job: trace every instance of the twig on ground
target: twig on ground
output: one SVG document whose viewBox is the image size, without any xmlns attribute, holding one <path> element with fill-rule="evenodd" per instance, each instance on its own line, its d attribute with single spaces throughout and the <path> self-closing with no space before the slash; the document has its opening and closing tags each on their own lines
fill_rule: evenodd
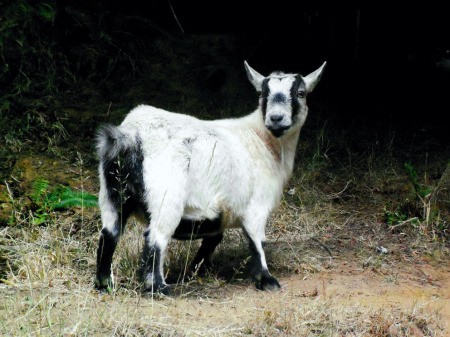
<svg viewBox="0 0 450 337">
<path fill-rule="evenodd" d="M 332 256 L 333 258 L 333 256 L 329 247 L 328 247 L 323 243 L 316 238 L 312 237 L 311 239 L 315 241 L 327 251 L 331 258 Z"/>
</svg>

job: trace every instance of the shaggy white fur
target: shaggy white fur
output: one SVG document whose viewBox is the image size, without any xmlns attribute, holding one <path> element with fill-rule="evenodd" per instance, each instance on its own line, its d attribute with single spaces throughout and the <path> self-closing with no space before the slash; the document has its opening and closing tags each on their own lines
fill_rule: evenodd
<svg viewBox="0 0 450 337">
<path fill-rule="evenodd" d="M 144 283 L 147 290 L 166 292 L 167 286 L 164 281 L 163 265 L 164 255 L 170 239 L 174 236 L 181 221 L 191 221 L 193 233 L 195 223 L 207 226 L 209 221 L 215 224 L 214 219 L 220 218 L 220 225 L 205 229 L 200 236 L 192 233 L 191 238 L 207 238 L 219 235 L 227 228 L 241 226 L 249 239 L 254 261 L 254 275 L 258 288 L 268 290 L 279 289 L 279 282 L 269 274 L 263 248 L 266 220 L 282 198 L 282 191 L 292 172 L 299 134 L 307 116 L 306 94 L 312 91 L 319 80 L 325 64 L 306 77 L 295 74 L 274 73 L 265 78 L 245 63 L 249 79 L 261 95 L 258 109 L 243 118 L 205 121 L 189 116 L 166 111 L 152 106 L 141 105 L 132 110 L 118 127 L 109 126 L 100 133 L 98 143 L 100 183 L 100 202 L 103 226 L 98 256 L 97 286 L 106 287 L 110 281 L 104 271 L 108 270 L 114 247 L 110 256 L 103 251 L 111 236 L 115 243 L 124 225 L 118 220 L 136 212 L 128 198 L 142 206 L 143 219 L 147 222 L 146 251 L 151 253 L 143 259 L 153 258 L 153 263 L 144 262 Z M 123 196 L 117 193 L 119 178 L 124 180 Z M 119 208 L 124 205 L 131 210 L 124 216 Z M 209 258 L 216 244 L 206 254 L 203 258 Z M 125 163 L 117 164 L 120 156 Z"/>
</svg>

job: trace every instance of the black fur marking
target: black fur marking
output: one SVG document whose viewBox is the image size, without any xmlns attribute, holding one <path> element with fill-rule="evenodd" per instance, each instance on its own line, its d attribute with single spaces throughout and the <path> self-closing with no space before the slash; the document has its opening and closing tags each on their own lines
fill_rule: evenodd
<svg viewBox="0 0 450 337">
<path fill-rule="evenodd" d="M 272 98 L 272 102 L 275 103 L 286 103 L 287 99 L 285 95 L 283 93 L 279 92 L 275 94 Z"/>
<path fill-rule="evenodd" d="M 124 136 L 120 131 L 118 127 L 109 124 L 105 124 L 100 127 L 97 131 L 97 136 L 96 134 L 97 142 L 97 153 L 101 160 L 106 160 L 117 156 L 117 152 L 121 147 L 117 145 L 122 143 Z"/>
<path fill-rule="evenodd" d="M 267 110 L 267 104 L 268 96 L 270 92 L 268 85 L 269 78 L 265 78 L 262 83 L 261 86 L 261 98 L 262 96 L 261 108 L 263 115 L 263 116 L 264 121 L 266 116 Z"/>
<path fill-rule="evenodd" d="M 259 252 L 256 247 L 254 242 L 247 233 L 247 232 L 244 231 L 246 237 L 247 237 L 251 254 L 251 261 L 250 263 L 251 267 L 252 275 L 260 275 L 262 272 L 262 266 L 260 260 L 261 260 L 261 256 Z M 261 244 L 264 245 L 264 243 Z"/>
<path fill-rule="evenodd" d="M 212 256 L 215 249 L 220 243 L 223 238 L 223 234 L 222 233 L 209 237 L 205 237 L 202 242 L 201 246 L 195 257 L 191 263 L 190 267 L 191 271 L 196 271 L 197 269 L 200 274 L 204 273 L 205 270 L 211 267 L 212 263 Z"/>
<path fill-rule="evenodd" d="M 223 231 L 222 226 L 222 214 L 220 213 L 218 217 L 213 219 L 207 219 L 194 221 L 194 220 L 185 219 L 181 219 L 179 224 L 172 237 L 179 240 L 185 240 L 198 239 L 217 235 Z"/>
<path fill-rule="evenodd" d="M 303 90 L 306 91 L 306 87 L 304 82 L 301 76 L 297 75 L 295 80 L 292 85 L 290 90 L 291 100 L 292 118 L 292 122 L 295 123 L 298 117 L 301 107 L 300 103 L 298 99 L 298 94 L 299 90 Z"/>
<path fill-rule="evenodd" d="M 115 157 L 111 158 L 101 158 L 103 167 L 103 172 L 105 179 L 109 198 L 117 209 L 128 215 L 134 212 L 135 208 L 146 209 L 142 202 L 144 194 L 144 188 L 143 171 L 142 164 L 144 159 L 139 136 L 133 146 L 122 146 Z M 116 149 L 121 146 L 120 140 L 116 139 L 114 143 L 107 145 Z"/>
<path fill-rule="evenodd" d="M 145 291 L 156 293 L 161 293 L 165 295 L 168 295 L 170 291 L 170 287 L 164 283 L 164 277 L 160 268 L 162 255 L 161 254 L 161 249 L 156 245 L 151 246 L 149 243 L 150 230 L 146 230 L 144 234 L 145 242 L 142 256 L 140 272 Z"/>
<path fill-rule="evenodd" d="M 269 274 L 267 270 L 264 270 L 261 279 L 258 281 L 256 281 L 256 287 L 260 290 L 273 291 L 277 291 L 281 289 L 281 285 L 279 283 L 276 278 Z"/>
<path fill-rule="evenodd" d="M 105 227 L 101 231 L 97 253 L 97 271 L 96 286 L 99 288 L 106 288 L 112 284 L 111 276 L 111 268 L 112 258 L 120 235 L 123 233 L 127 220 L 132 213 L 137 212 L 149 219 L 145 206 L 142 201 L 144 192 L 143 173 L 143 155 L 141 147 L 141 142 L 139 138 L 134 142 L 131 142 L 126 135 L 122 133 L 118 127 L 107 125 L 100 129 L 97 136 L 98 150 L 103 171 L 102 173 L 105 179 L 108 196 L 117 214 L 117 221 L 113 224 L 103 224 L 110 228 L 114 228 L 114 235 Z"/>
<path fill-rule="evenodd" d="M 245 230 L 244 232 L 249 242 L 249 246 L 251 253 L 251 271 L 252 277 L 255 282 L 257 289 L 270 291 L 279 290 L 281 287 L 278 281 L 271 275 L 267 269 L 262 267 L 261 262 L 261 256 L 254 242 L 247 233 Z M 261 243 L 264 249 L 264 242 Z"/>
<path fill-rule="evenodd" d="M 117 245 L 118 239 L 118 235 L 114 235 L 105 228 L 103 228 L 101 232 L 99 240 L 99 244 L 97 252 L 97 267 L 96 282 L 96 287 L 100 289 L 106 288 L 112 286 L 111 273 L 111 267 L 113 254 Z"/>
</svg>

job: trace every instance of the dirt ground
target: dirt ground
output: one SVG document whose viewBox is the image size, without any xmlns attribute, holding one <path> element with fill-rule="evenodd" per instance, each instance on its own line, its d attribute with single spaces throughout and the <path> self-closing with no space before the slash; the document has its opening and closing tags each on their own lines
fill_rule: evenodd
<svg viewBox="0 0 450 337">
<path fill-rule="evenodd" d="M 437 268 L 425 262 L 408 264 L 401 270 L 396 271 L 395 280 L 389 280 L 387 276 L 374 270 L 362 270 L 360 266 L 355 265 L 355 261 L 350 261 L 344 258 L 337 260 L 333 271 L 316 274 L 305 280 L 290 276 L 281 282 L 285 285 L 286 291 L 295 294 L 314 294 L 317 288 L 317 296 L 330 300 L 337 305 L 346 306 L 359 306 L 367 308 L 386 311 L 398 309 L 407 309 L 419 306 L 431 312 L 439 312 L 445 325 L 443 335 L 450 336 L 450 264 L 441 265 Z"/>
<path fill-rule="evenodd" d="M 242 326 L 242 322 L 258 322 L 263 321 L 271 324 L 289 336 L 289 325 L 297 320 L 291 316 L 299 315 L 298 319 L 304 319 L 306 315 L 299 314 L 298 310 L 303 306 L 320 316 L 324 307 L 335 315 L 335 321 L 341 321 L 347 310 L 355 314 L 354 325 L 358 325 L 357 319 L 372 320 L 372 324 L 376 324 L 376 312 L 393 315 L 392 323 L 384 319 L 385 330 L 390 334 L 379 336 L 429 336 L 419 329 L 419 323 L 412 323 L 407 333 L 394 325 L 401 312 L 412 312 L 421 311 L 433 316 L 437 315 L 440 323 L 435 327 L 437 336 L 450 336 L 450 263 L 444 263 L 434 266 L 426 261 L 418 261 L 406 263 L 399 270 L 397 265 L 394 280 L 387 274 L 374 268 L 362 268 L 358 261 L 350 256 L 334 258 L 328 270 L 304 276 L 298 274 L 279 278 L 283 290 L 278 293 L 267 293 L 258 291 L 251 287 L 231 285 L 222 288 L 215 295 L 211 294 L 206 298 L 195 300 L 191 297 L 173 299 L 160 304 L 164 306 L 175 307 L 179 318 L 178 324 L 183 325 L 197 324 L 202 327 L 233 326 Z M 352 320 L 346 319 L 343 324 L 348 324 L 348 331 L 352 331 Z M 355 334 L 355 336 L 370 336 L 378 334 Z M 295 324 L 309 324 L 306 320 Z M 252 335 L 258 330 L 250 329 Z M 337 335 L 354 335 L 350 333 Z M 255 323 L 258 327 L 262 323 Z M 319 307 L 314 307 L 314 303 Z"/>
</svg>

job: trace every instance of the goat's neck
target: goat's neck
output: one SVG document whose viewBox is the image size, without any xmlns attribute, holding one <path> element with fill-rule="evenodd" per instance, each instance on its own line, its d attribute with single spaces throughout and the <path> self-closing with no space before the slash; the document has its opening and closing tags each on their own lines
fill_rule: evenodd
<svg viewBox="0 0 450 337">
<path fill-rule="evenodd" d="M 269 132 L 265 126 L 263 121 L 261 112 L 258 110 L 254 113 L 255 123 L 255 130 L 259 137 L 273 156 L 280 166 L 285 169 L 287 174 L 290 174 L 292 172 L 300 130 L 300 126 L 297 130 L 292 130 L 287 134 L 280 138 L 276 138 Z"/>
<path fill-rule="evenodd" d="M 277 139 L 280 143 L 283 150 L 284 154 L 283 164 L 288 168 L 289 172 L 292 172 L 293 167 L 295 158 L 298 141 L 300 132 L 300 128 L 296 129 L 298 130 L 293 130 L 292 132 L 285 136 L 280 139 L 279 138 Z"/>
</svg>

